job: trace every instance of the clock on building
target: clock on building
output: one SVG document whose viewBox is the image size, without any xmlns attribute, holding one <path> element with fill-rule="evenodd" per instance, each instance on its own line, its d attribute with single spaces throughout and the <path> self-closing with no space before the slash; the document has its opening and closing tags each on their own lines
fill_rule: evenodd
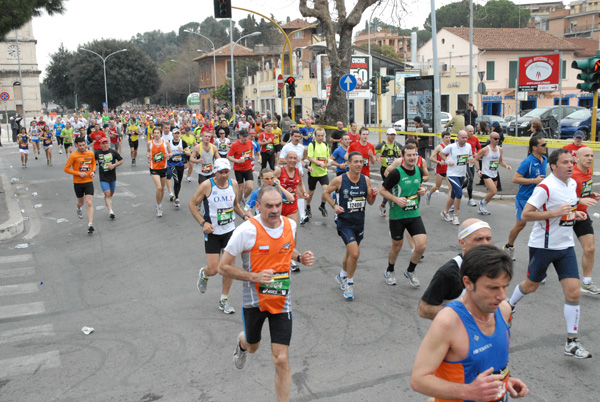
<svg viewBox="0 0 600 402">
<path fill-rule="evenodd" d="M 18 49 L 17 45 L 9 45 L 8 48 L 8 53 L 9 57 L 16 58 L 17 58 L 18 54 Z"/>
</svg>

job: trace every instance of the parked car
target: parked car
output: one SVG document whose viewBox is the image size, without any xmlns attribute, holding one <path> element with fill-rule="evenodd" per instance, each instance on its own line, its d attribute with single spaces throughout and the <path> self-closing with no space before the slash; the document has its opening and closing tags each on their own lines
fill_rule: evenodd
<svg viewBox="0 0 600 402">
<path fill-rule="evenodd" d="M 504 117 L 504 119 L 508 124 L 511 120 L 512 122 L 515 118 L 515 116 L 514 115 L 508 115 Z M 525 110 L 521 110 L 519 113 L 520 116 L 523 116 L 532 110 L 533 109 L 523 109 Z"/>
<path fill-rule="evenodd" d="M 405 131 L 406 124 L 405 123 L 405 119 L 400 119 L 394 123 L 394 129 L 397 131 Z M 451 120 L 452 116 L 450 113 L 446 112 L 441 112 L 441 116 L 440 121 L 442 127 L 448 122 Z"/>
<path fill-rule="evenodd" d="M 514 120 L 508 123 L 506 134 L 513 136 L 529 136 L 531 133 L 530 129 L 531 127 L 531 122 L 534 117 L 539 117 L 544 127 L 548 127 L 551 120 L 555 121 L 557 126 L 560 120 L 577 110 L 586 109 L 578 106 L 563 105 L 562 107 L 558 106 L 553 106 L 539 107 L 532 110 L 523 116 L 519 118 L 516 125 Z"/>
<path fill-rule="evenodd" d="M 560 125 L 561 129 L 560 134 L 560 138 L 572 138 L 575 131 L 581 130 L 585 133 L 584 140 L 590 140 L 592 114 L 590 109 L 581 109 L 570 114 L 560 121 Z M 597 116 L 596 133 L 598 133 L 598 129 L 600 126 L 600 109 L 597 109 Z"/>
<path fill-rule="evenodd" d="M 483 121 L 487 123 L 488 127 L 492 128 L 491 127 L 494 122 L 498 122 L 503 131 L 506 131 L 508 124 L 502 117 L 494 115 L 483 115 L 476 118 L 476 124 L 479 124 L 479 122 Z"/>
</svg>

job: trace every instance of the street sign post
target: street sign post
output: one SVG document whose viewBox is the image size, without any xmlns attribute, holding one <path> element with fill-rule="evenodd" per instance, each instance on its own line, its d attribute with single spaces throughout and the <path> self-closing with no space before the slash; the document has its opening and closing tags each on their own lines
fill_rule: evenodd
<svg viewBox="0 0 600 402">
<path fill-rule="evenodd" d="M 277 84 L 280 89 L 282 89 L 284 85 L 284 78 L 282 74 L 279 74 L 277 78 Z"/>
<path fill-rule="evenodd" d="M 0 93 L 0 99 L 5 102 L 2 103 L 4 103 L 5 115 L 7 126 L 7 131 L 6 129 L 7 135 L 7 139 L 10 140 L 10 136 L 9 133 L 11 129 L 10 124 L 8 119 L 7 108 L 7 102 L 10 98 L 10 97 L 9 93 L 5 92 L 1 92 L 3 93 Z"/>
<path fill-rule="evenodd" d="M 357 79 L 354 75 L 348 74 L 344 74 L 341 78 L 339 83 L 340 87 L 343 91 L 348 92 L 352 91 L 356 88 L 357 84 Z"/>
</svg>

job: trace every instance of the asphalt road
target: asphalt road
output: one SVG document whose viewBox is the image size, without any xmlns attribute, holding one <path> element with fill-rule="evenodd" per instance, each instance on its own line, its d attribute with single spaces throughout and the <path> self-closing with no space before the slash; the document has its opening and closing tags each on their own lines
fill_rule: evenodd
<svg viewBox="0 0 600 402">
<path fill-rule="evenodd" d="M 30 168 L 21 170 L 16 147 L 0 148 L 0 173 L 21 180 L 10 187 L 28 219 L 23 234 L 0 244 L 0 401 L 193 401 L 276 400 L 268 331 L 264 328 L 262 349 L 250 356 L 243 372 L 234 368 L 232 358 L 236 337 L 241 328 L 241 283 L 234 283 L 229 300 L 238 312 L 228 316 L 219 311 L 220 279 L 212 278 L 204 295 L 196 291 L 197 270 L 205 264 L 202 231 L 185 206 L 197 184 L 183 183 L 181 211 L 165 200 L 164 218 L 155 218 L 154 188 L 142 158 L 133 169 L 128 156 L 117 174 L 119 179 L 114 204 L 117 219 L 110 222 L 106 209 L 95 210 L 96 234 L 86 234 L 86 221 L 77 219 L 71 179 L 61 171 L 66 155 L 55 155 L 54 167 L 46 167 L 44 160 L 30 161 Z M 436 269 L 458 253 L 457 228 L 438 216 L 446 195 L 433 197 L 430 206 L 421 206 L 429 238 L 425 257 L 416 270 L 423 287 L 414 290 L 401 278 L 401 272 L 408 264 L 408 252 L 403 249 L 396 264 L 399 280 L 397 287 L 386 286 L 383 276 L 390 242 L 386 219 L 381 217 L 376 206 L 369 207 L 355 284 L 356 300 L 347 303 L 335 280 L 345 250 L 336 232 L 330 207 L 327 219 L 316 215 L 320 188 L 313 202 L 314 219 L 298 232 L 298 249 L 314 251 L 317 263 L 293 276 L 294 331 L 290 350 L 293 401 L 424 401 L 428 398 L 411 391 L 409 383 L 414 357 L 430 322 L 418 317 L 415 306 Z M 597 401 L 596 383 L 600 375 L 600 296 L 583 295 L 579 338 L 595 358 L 582 360 L 562 356 L 566 330 L 563 314 L 563 295 L 555 274 L 550 274 L 546 285 L 520 302 L 512 329 L 510 366 L 512 375 L 522 379 L 531 388 L 530 401 Z M 515 218 L 512 200 L 493 201 L 488 207 L 495 245 L 502 247 Z M 508 294 L 526 275 L 528 227 L 517 240 L 515 275 Z M 507 160 L 515 167 L 524 156 L 522 149 L 507 147 Z M 477 217 L 476 208 L 463 206 L 460 218 Z M 96 181 L 95 209 L 104 204 Z M 81 332 L 83 325 L 96 329 L 88 336 Z M 502 170 L 503 183 L 509 183 L 512 175 Z"/>
</svg>

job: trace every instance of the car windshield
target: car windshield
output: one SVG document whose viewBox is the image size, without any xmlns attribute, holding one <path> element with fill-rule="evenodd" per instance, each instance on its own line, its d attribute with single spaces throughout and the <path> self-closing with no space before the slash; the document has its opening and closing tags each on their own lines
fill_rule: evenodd
<svg viewBox="0 0 600 402">
<path fill-rule="evenodd" d="M 570 119 L 580 120 L 584 120 L 590 117 L 591 113 L 589 110 L 585 109 L 581 109 L 572 113 L 565 117 L 565 118 Z"/>
<path fill-rule="evenodd" d="M 489 120 L 492 122 L 497 122 L 495 121 L 501 122 L 505 122 L 505 120 L 498 116 L 493 115 L 489 115 Z"/>
<path fill-rule="evenodd" d="M 523 117 L 533 117 L 540 116 L 546 112 L 547 112 L 549 108 L 545 107 L 540 107 L 542 108 L 537 108 L 532 110 L 524 115 Z"/>
</svg>

